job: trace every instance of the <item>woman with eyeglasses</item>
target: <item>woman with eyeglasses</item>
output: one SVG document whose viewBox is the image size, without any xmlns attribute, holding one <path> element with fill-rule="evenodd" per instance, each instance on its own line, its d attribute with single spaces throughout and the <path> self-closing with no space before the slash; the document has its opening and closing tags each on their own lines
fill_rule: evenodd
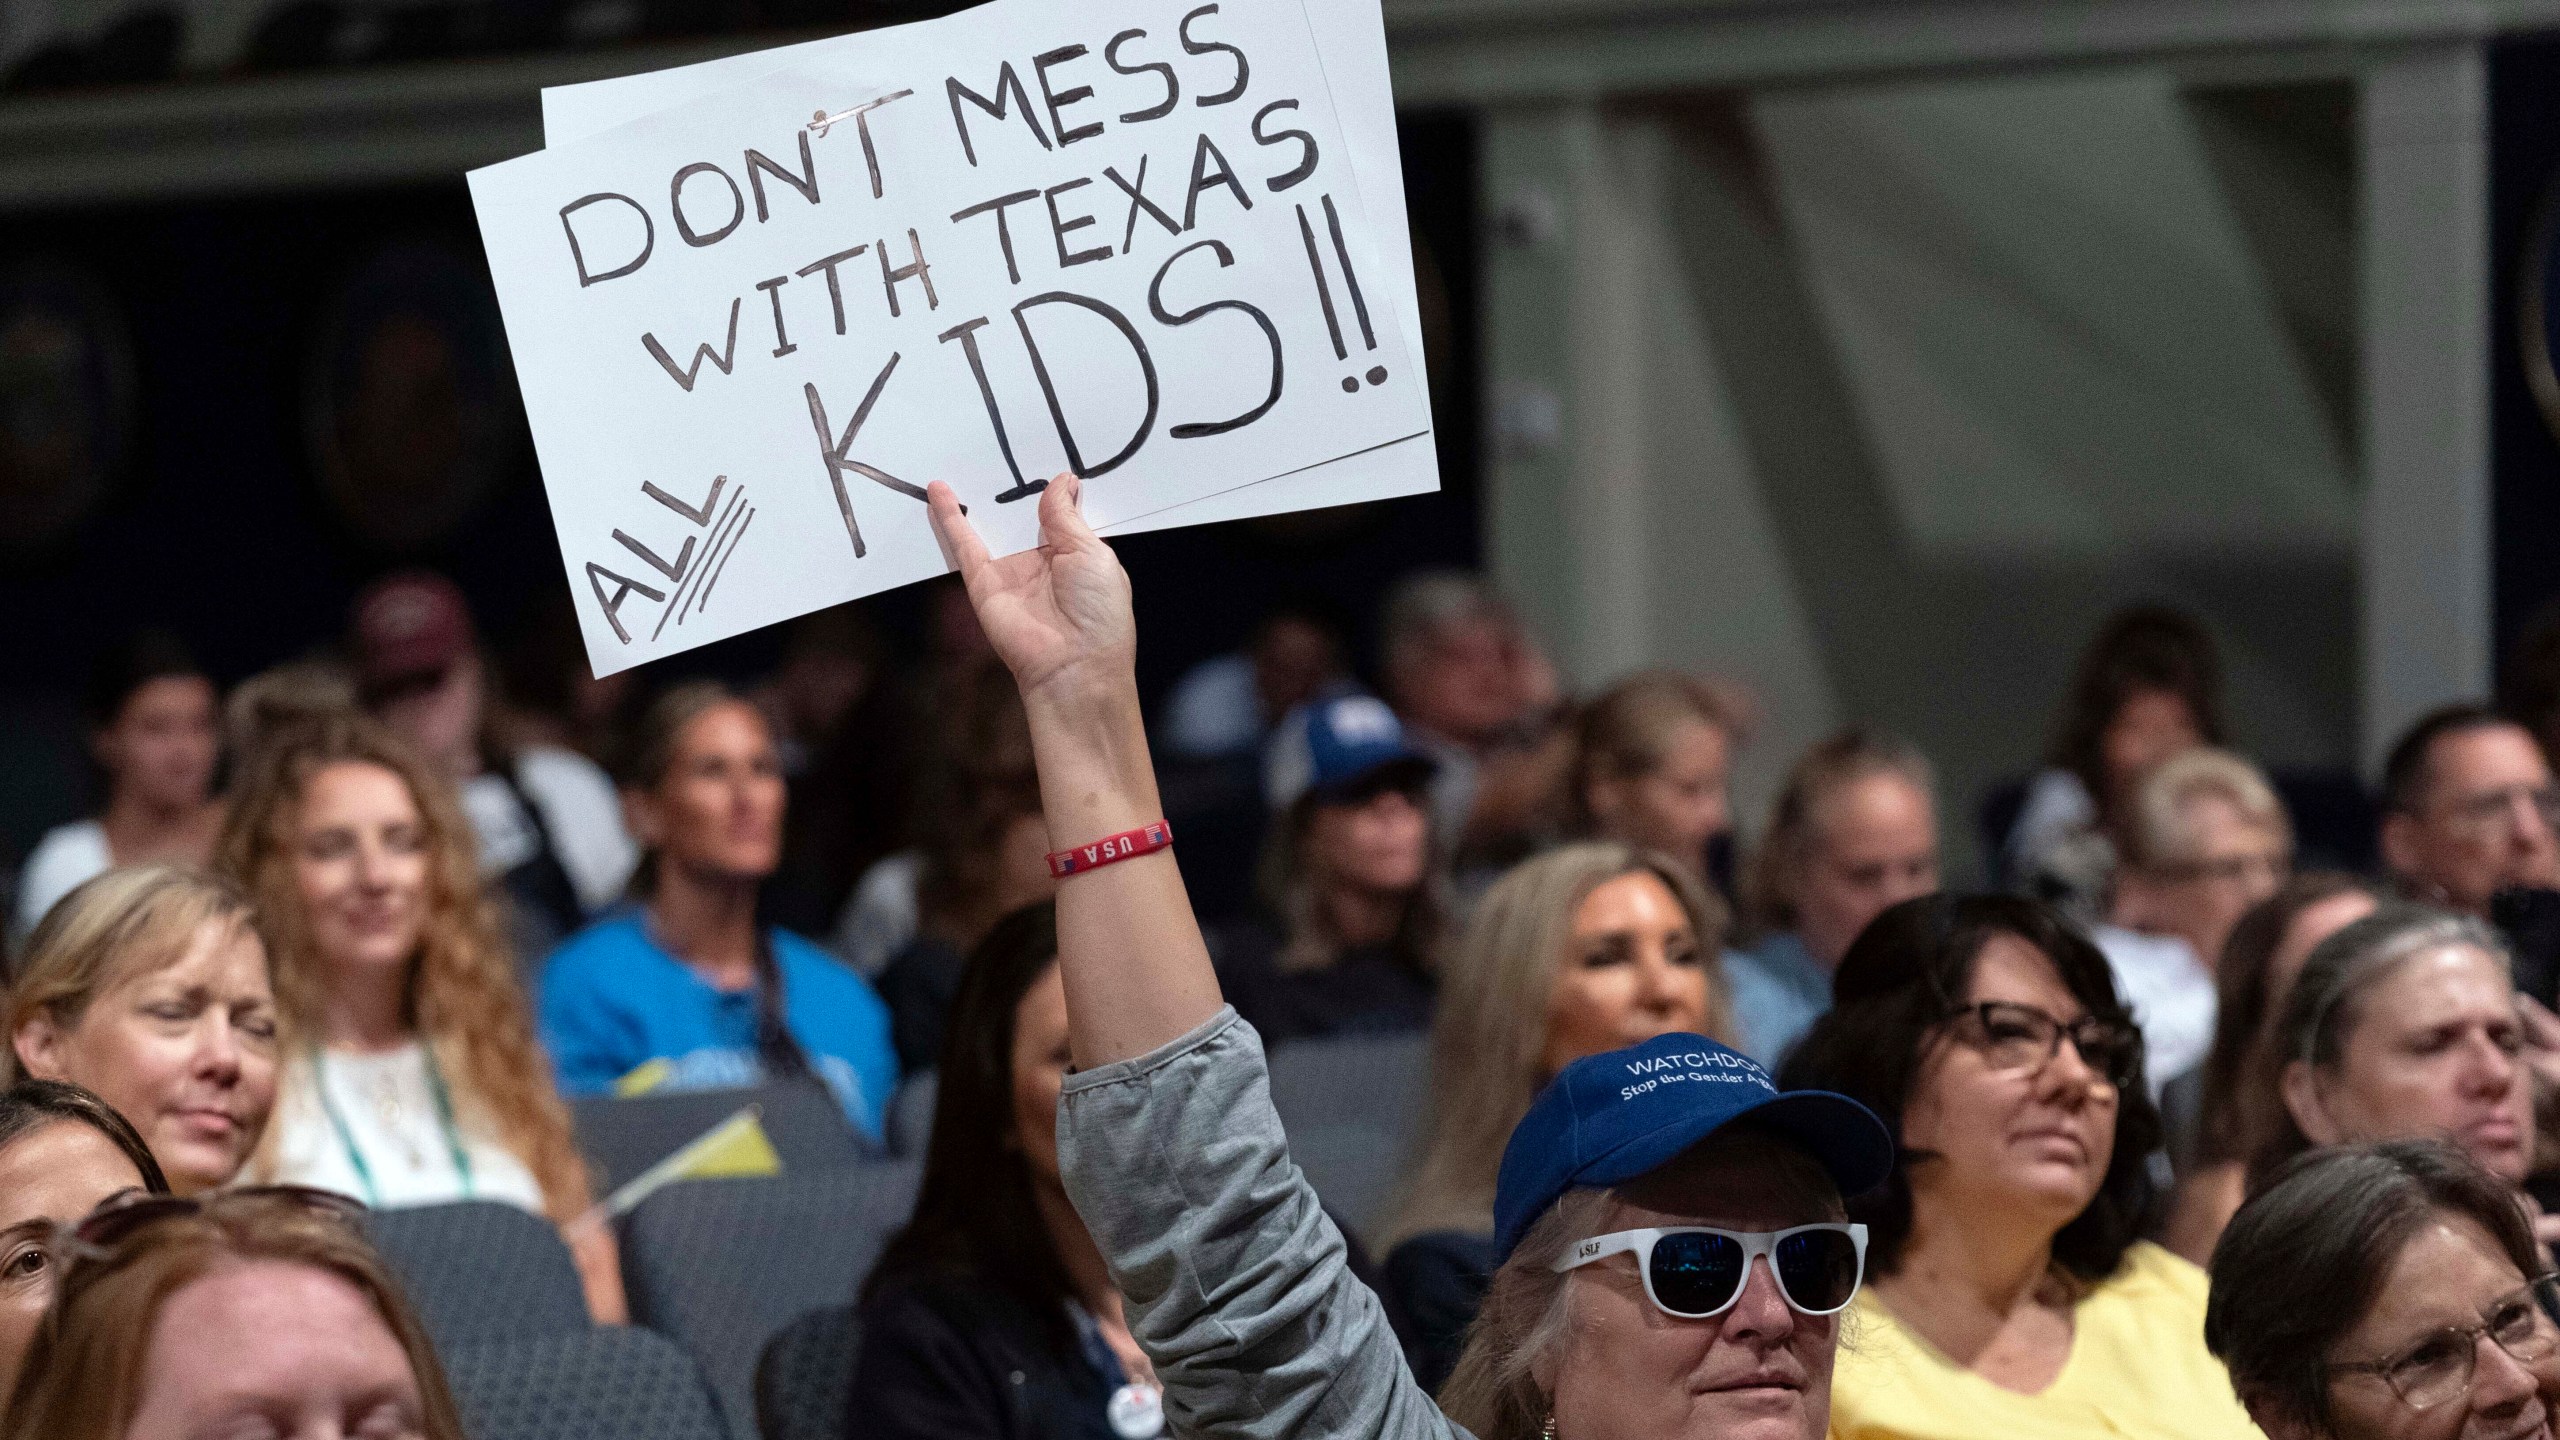
<svg viewBox="0 0 2560 1440">
<path fill-rule="evenodd" d="M 2551 1440 L 2560 1399 L 2560 1287 L 2503 1178 L 2479 1167 L 2462 1149 L 2439 1141 L 2398 1141 L 2310 1152 L 2289 1163 L 2237 1213 L 2215 1251 L 2204 1341 L 2228 1366 L 2232 1387 L 2271 1440 Z"/>
<path fill-rule="evenodd" d="M 210 1436 L 361 1437 L 372 1440 L 465 1440 L 459 1416 L 427 1335 L 389 1270 L 361 1236 L 353 1203 L 305 1190 L 247 1190 L 194 1199 L 143 1199 L 98 1210 L 56 1242 L 66 1262 L 58 1300 L 43 1319 L 0 1428 L 0 1440 L 198 1440 Z"/>
<path fill-rule="evenodd" d="M 1126 574 L 1078 512 L 1079 480 L 1062 474 L 1041 495 L 1039 547 L 993 558 L 946 484 L 929 489 L 933 520 L 961 572 L 988 639 L 1016 675 L 1025 700 L 1060 887 L 1055 909 L 1071 1059 L 1057 1118 L 1061 1179 L 1122 1296 L 1130 1330 L 1160 1380 L 1170 1430 L 1224 1440 L 1454 1440 L 1469 1432 L 1483 1440 L 1812 1440 L 1825 1432 L 1839 1318 L 1859 1284 L 1864 1234 L 1843 1215 L 1842 1198 L 1878 1183 L 1891 1165 L 1890 1140 L 1868 1112 L 1838 1095 L 1780 1095 L 1756 1064 L 1704 1037 L 1671 1034 L 1569 1063 L 1520 1120 L 1503 1156 L 1493 1209 L 1497 1271 L 1440 1406 L 1413 1382 L 1377 1298 L 1348 1273 L 1343 1239 L 1288 1156 L 1257 1034 L 1225 1005 L 1169 847 L 1136 693 L 1134 626 Z"/>
<path fill-rule="evenodd" d="M 21 1362 L 58 1285 L 58 1259 L 53 1246 L 56 1227 L 73 1222 L 115 1196 L 133 1194 L 167 1195 L 168 1183 L 139 1132 L 104 1101 L 75 1085 L 27 1079 L 0 1091 L 0 1397 L 14 1385 Z"/>
<path fill-rule="evenodd" d="M 1837 974 L 1835 1008 L 1815 1025 L 1786 1067 L 1785 1083 L 1833 1088 L 1864 1101 L 1899 1137 L 1902 1159 L 1884 1190 L 1851 1208 L 1870 1228 L 1871 1285 L 1855 1307 L 1861 1340 L 1840 1365 L 1831 1431 L 1836 1440 L 1946 1440 L 1993 1435 L 2126 1440 L 2248 1436 L 2254 1432 L 2199 1338 L 2207 1287 L 2197 1267 L 2141 1240 L 2153 1196 L 2145 1167 L 2162 1129 L 2143 1082 L 2143 1046 L 2102 954 L 2046 904 L 2006 896 L 1931 897 L 1887 909 L 1856 939 Z"/>
<path fill-rule="evenodd" d="M 2503 941 L 2480 921 L 2423 906 L 2391 901 L 2312 948 L 2288 995 L 2271 1042 L 2284 1112 L 2252 1166 L 2259 1176 L 2313 1146 L 2410 1138 L 2447 1139 L 2511 1187 L 2521 1186 L 2533 1163 L 2533 1086 L 2522 1056 L 2525 1038 Z"/>
</svg>

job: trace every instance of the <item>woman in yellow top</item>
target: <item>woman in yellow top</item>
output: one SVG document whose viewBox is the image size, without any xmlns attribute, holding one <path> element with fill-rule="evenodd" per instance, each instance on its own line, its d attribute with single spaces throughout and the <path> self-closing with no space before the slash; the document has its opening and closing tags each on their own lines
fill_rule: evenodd
<svg viewBox="0 0 2560 1440">
<path fill-rule="evenodd" d="M 2163 1132 L 2143 1082 L 2141 1039 L 2099 952 L 2043 904 L 2009 897 L 1930 897 L 1889 908 L 1858 936 L 1835 975 L 1834 1006 L 1793 1053 L 1781 1084 L 1838 1090 L 1865 1102 L 1899 1135 L 1903 1160 L 1885 1186 L 1850 1207 L 1870 1228 L 1869 1285 L 1856 1301 L 1836 1371 L 1829 1433 L 1836 1440 L 1968 1440 L 1988 1436 L 2065 1440 L 2206 1440 L 2258 1435 L 2201 1337 L 2208 1287 L 2200 1269 L 2137 1237 L 2150 1210 L 2144 1168 Z"/>
</svg>

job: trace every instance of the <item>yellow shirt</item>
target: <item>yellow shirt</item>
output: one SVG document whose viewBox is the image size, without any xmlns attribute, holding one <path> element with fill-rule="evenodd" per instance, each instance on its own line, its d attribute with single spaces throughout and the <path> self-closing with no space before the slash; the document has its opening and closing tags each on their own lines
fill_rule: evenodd
<svg viewBox="0 0 2560 1440">
<path fill-rule="evenodd" d="M 2054 1381 L 2038 1395 L 2019 1395 L 1956 1365 L 1896 1318 L 1870 1287 L 1852 1305 L 1836 1363 L 1829 1435 L 1835 1440 L 2254 1440 L 2260 1435 L 2234 1396 L 2226 1371 L 2202 1343 L 2208 1279 L 2198 1267 L 2154 1245 L 2136 1243 L 2115 1275 L 2095 1288 L 2075 1309 L 2072 1350 Z"/>
</svg>

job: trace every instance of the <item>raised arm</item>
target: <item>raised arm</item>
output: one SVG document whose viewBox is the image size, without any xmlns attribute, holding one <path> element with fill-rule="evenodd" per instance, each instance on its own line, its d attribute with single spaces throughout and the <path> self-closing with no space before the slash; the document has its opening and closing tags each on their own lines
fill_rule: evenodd
<svg viewBox="0 0 2560 1440">
<path fill-rule="evenodd" d="M 1080 516 L 1078 478 L 1062 473 L 1040 496 L 1041 546 L 1003 559 L 990 556 L 948 485 L 937 482 L 928 489 L 932 520 L 958 568 L 988 640 L 1015 676 L 1027 713 L 1051 847 L 1062 850 L 1164 819 L 1148 750 L 1135 680 L 1135 637 L 1129 580 L 1109 547 Z M 1060 887 L 1057 903 L 1059 948 L 1074 1059 L 1086 1069 L 1135 1057 L 1181 1037 L 1215 1015 L 1223 1001 L 1173 853 L 1161 851 L 1077 875 Z"/>
</svg>

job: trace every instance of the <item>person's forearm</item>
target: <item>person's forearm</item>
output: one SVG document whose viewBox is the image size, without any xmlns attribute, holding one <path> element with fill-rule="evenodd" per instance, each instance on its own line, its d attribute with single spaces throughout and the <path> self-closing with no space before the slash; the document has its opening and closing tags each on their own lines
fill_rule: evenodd
<svg viewBox="0 0 2560 1440">
<path fill-rule="evenodd" d="M 1075 1061 L 1084 1069 L 1134 1057 L 1181 1037 L 1215 1014 L 1223 1001 L 1173 851 L 1160 851 L 1072 875 L 1061 883 L 1057 903 L 1059 945 Z M 1090 685 L 1053 685 L 1025 697 L 1051 846 L 1063 850 L 1163 820 L 1133 676 L 1120 674 Z"/>
</svg>

